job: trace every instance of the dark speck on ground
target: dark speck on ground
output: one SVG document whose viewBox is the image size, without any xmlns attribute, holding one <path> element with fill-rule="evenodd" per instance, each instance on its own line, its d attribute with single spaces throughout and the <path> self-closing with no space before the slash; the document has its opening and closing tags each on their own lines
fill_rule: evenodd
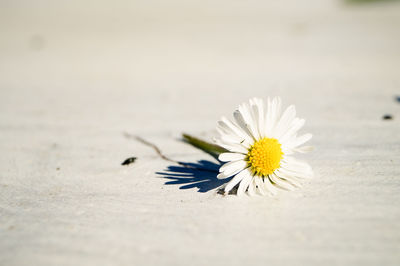
<svg viewBox="0 0 400 266">
<path fill-rule="evenodd" d="M 393 119 L 392 115 L 388 114 L 386 114 L 381 118 L 384 120 L 389 120 Z"/>
<path fill-rule="evenodd" d="M 131 158 L 127 158 L 121 165 L 130 165 L 128 164 L 134 163 L 137 158 L 135 157 L 129 157 Z"/>
</svg>

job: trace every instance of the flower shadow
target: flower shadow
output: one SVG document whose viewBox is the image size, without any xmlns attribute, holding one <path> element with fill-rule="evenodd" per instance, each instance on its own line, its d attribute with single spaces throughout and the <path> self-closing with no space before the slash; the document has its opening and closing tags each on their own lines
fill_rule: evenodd
<svg viewBox="0 0 400 266">
<path fill-rule="evenodd" d="M 219 187 L 231 179 L 218 179 L 217 176 L 219 172 L 218 170 L 221 165 L 207 160 L 201 160 L 196 163 L 191 163 L 179 162 L 179 166 L 168 166 L 166 170 L 162 172 L 156 172 L 156 174 L 160 175 L 164 178 L 170 180 L 165 183 L 167 185 L 181 185 L 178 189 L 185 189 L 198 188 L 198 192 L 203 193 L 210 191 Z"/>
</svg>

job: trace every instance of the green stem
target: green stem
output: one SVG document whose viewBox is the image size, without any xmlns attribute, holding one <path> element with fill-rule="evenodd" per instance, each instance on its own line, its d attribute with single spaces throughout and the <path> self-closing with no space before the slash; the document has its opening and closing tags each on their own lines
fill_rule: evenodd
<svg viewBox="0 0 400 266">
<path fill-rule="evenodd" d="M 192 136 L 184 133 L 182 135 L 184 141 L 189 144 L 209 154 L 218 160 L 218 156 L 222 153 L 227 152 L 227 150 L 226 149 L 222 147 L 205 141 Z"/>
</svg>

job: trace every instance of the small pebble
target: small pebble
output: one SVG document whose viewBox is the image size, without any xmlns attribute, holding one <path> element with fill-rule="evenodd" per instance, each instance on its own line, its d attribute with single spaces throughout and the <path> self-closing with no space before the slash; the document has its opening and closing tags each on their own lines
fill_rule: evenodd
<svg viewBox="0 0 400 266">
<path fill-rule="evenodd" d="M 393 119 L 392 115 L 388 114 L 386 114 L 381 118 L 384 120 L 389 120 Z"/>
<path fill-rule="evenodd" d="M 137 158 L 135 157 L 129 157 L 131 158 L 127 158 L 121 165 L 130 165 L 128 164 L 134 163 Z"/>
<path fill-rule="evenodd" d="M 400 103 L 400 96 L 395 96 L 396 101 Z"/>
</svg>

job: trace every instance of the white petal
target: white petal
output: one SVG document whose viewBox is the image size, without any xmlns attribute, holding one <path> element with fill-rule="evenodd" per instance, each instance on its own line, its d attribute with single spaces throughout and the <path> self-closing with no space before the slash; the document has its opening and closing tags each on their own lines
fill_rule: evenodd
<svg viewBox="0 0 400 266">
<path fill-rule="evenodd" d="M 224 192 L 228 192 L 240 182 L 241 182 L 244 177 L 247 176 L 248 172 L 247 174 L 246 169 L 244 169 L 236 175 L 229 181 L 224 189 Z"/>
<path fill-rule="evenodd" d="M 244 140 L 244 139 L 234 135 L 223 134 L 225 135 L 221 135 L 220 140 L 225 143 L 230 144 L 235 144 L 240 145 L 248 149 L 251 145 Z"/>
<path fill-rule="evenodd" d="M 225 179 L 229 177 L 230 176 L 226 176 L 223 172 L 221 174 L 220 172 L 217 176 L 217 179 Z"/>
<path fill-rule="evenodd" d="M 299 177 L 300 178 L 312 178 L 313 174 L 312 168 L 307 164 L 307 163 L 296 160 L 295 159 L 286 157 L 282 160 L 280 170 L 283 173 L 289 176 Z"/>
<path fill-rule="evenodd" d="M 271 120 L 272 110 L 271 101 L 269 97 L 268 96 L 267 102 L 267 106 L 265 116 L 265 125 L 264 130 L 265 136 L 268 136 L 270 132 L 272 127 L 271 128 L 272 118 Z"/>
<path fill-rule="evenodd" d="M 218 158 L 221 161 L 226 162 L 231 161 L 244 160 L 246 156 L 246 155 L 239 153 L 231 153 L 227 152 L 225 153 L 221 153 Z"/>
<path fill-rule="evenodd" d="M 272 101 L 272 103 L 268 97 L 268 108 L 266 116 L 265 129 L 265 133 L 267 137 L 271 137 L 273 133 L 273 129 L 274 129 L 278 120 L 280 114 L 281 104 L 281 99 L 278 97 L 274 97 Z"/>
<path fill-rule="evenodd" d="M 247 164 L 247 162 L 243 161 L 234 161 L 227 163 L 220 167 L 218 171 L 222 172 L 227 176 L 231 176 L 246 168 Z"/>
<path fill-rule="evenodd" d="M 292 191 L 296 188 L 291 184 L 284 180 L 280 178 L 274 173 L 269 176 L 271 180 L 272 181 L 278 186 L 284 189 Z"/>
<path fill-rule="evenodd" d="M 294 186 L 299 188 L 302 187 L 301 181 L 297 178 L 284 173 L 278 169 L 274 172 L 279 178 L 283 179 L 288 182 Z"/>
<path fill-rule="evenodd" d="M 259 119 L 258 116 L 258 112 L 254 112 L 254 110 L 253 106 L 255 107 L 253 100 L 248 101 L 250 102 L 249 104 L 245 103 L 247 104 L 242 105 L 242 109 L 243 113 L 245 116 L 246 122 L 247 120 L 249 125 L 249 129 L 256 140 L 260 138 L 258 127 L 258 123 Z"/>
<path fill-rule="evenodd" d="M 245 138 L 239 136 L 235 133 L 231 132 L 229 132 L 221 126 L 219 125 L 217 125 L 216 129 L 220 136 L 220 138 L 219 139 L 226 143 L 232 143 L 239 144 L 247 148 L 248 148 L 251 146 L 252 142 L 251 143 Z"/>
<path fill-rule="evenodd" d="M 255 137 L 251 131 L 250 129 L 250 125 L 248 121 L 247 122 L 243 115 L 239 110 L 236 110 L 233 115 L 237 124 L 242 130 L 246 132 L 246 134 L 250 136 L 254 139 L 255 139 Z"/>
<path fill-rule="evenodd" d="M 293 170 L 287 167 L 283 166 L 282 165 L 280 172 L 281 173 L 288 176 L 297 178 L 306 179 L 312 178 L 312 175 L 314 175 L 310 172 L 301 171 L 297 170 Z"/>
<path fill-rule="evenodd" d="M 239 137 L 245 139 L 247 142 L 252 143 L 253 139 L 251 137 L 248 133 L 244 131 L 238 126 L 225 117 L 222 117 L 220 121 L 218 121 L 218 124 L 227 131 L 238 136 Z"/>
<path fill-rule="evenodd" d="M 314 147 L 312 146 L 304 146 L 300 147 L 293 149 L 293 151 L 301 153 L 305 153 L 310 152 L 314 150 Z"/>
<path fill-rule="evenodd" d="M 259 177 L 253 177 L 249 185 L 248 190 L 249 191 L 247 191 L 250 196 L 254 196 L 256 193 L 256 188 L 255 179 Z"/>
<path fill-rule="evenodd" d="M 239 185 L 237 192 L 238 197 L 239 196 L 243 195 L 250 183 L 253 177 L 249 169 L 244 170 L 245 173 L 243 178 Z"/>
<path fill-rule="evenodd" d="M 281 147 L 282 149 L 282 153 L 283 151 L 284 155 L 290 155 L 294 153 L 294 150 L 291 148 L 287 146 L 282 145 Z"/>
<path fill-rule="evenodd" d="M 312 134 L 307 133 L 299 137 L 297 137 L 289 143 L 287 143 L 287 147 L 288 146 L 292 148 L 296 148 L 296 147 L 301 145 L 308 141 L 312 138 Z"/>
<path fill-rule="evenodd" d="M 219 124 L 216 127 L 216 129 L 220 136 L 228 135 L 232 137 L 233 138 L 239 138 L 237 139 L 241 138 L 235 133 L 225 127 L 224 127 Z"/>
<path fill-rule="evenodd" d="M 255 101 L 257 108 L 258 117 L 259 117 L 258 123 L 258 127 L 259 133 L 261 138 L 265 137 L 265 105 L 263 100 L 261 99 L 256 98 Z"/>
<path fill-rule="evenodd" d="M 229 129 L 228 129 L 220 124 L 220 121 L 218 121 L 218 123 L 216 127 L 217 132 L 221 135 L 228 134 L 233 135 L 238 137 L 240 136 L 238 136 L 233 132 Z"/>
<path fill-rule="evenodd" d="M 220 132 L 220 140 L 221 138 L 224 142 L 231 143 L 229 142 L 236 143 L 240 143 L 242 139 L 243 138 L 241 138 L 235 134 L 231 133 L 227 133 L 221 132 L 219 127 L 217 125 L 217 130 L 219 134 Z"/>
<path fill-rule="evenodd" d="M 291 126 L 290 126 L 286 132 L 282 132 L 282 134 L 278 136 L 277 137 L 282 144 L 283 144 L 294 136 L 300 128 L 304 126 L 305 122 L 305 120 L 296 118 L 297 119 L 294 119 Z"/>
<path fill-rule="evenodd" d="M 221 140 L 215 139 L 214 138 L 214 142 L 218 145 L 226 149 L 231 152 L 247 154 L 248 152 L 248 151 L 243 145 L 234 143 L 227 143 Z"/>
<path fill-rule="evenodd" d="M 271 182 L 268 176 L 266 177 L 264 177 L 263 182 L 265 186 L 265 188 L 269 191 L 271 195 L 275 195 L 277 194 L 277 190 L 273 184 Z"/>
<path fill-rule="evenodd" d="M 258 190 L 259 194 L 263 195 L 267 195 L 266 189 L 264 184 L 262 180 L 263 180 L 263 179 L 259 177 L 255 177 L 254 180 L 257 187 L 257 192 Z"/>
<path fill-rule="evenodd" d="M 273 128 L 272 135 L 273 137 L 277 138 L 286 132 L 294 119 L 295 119 L 296 114 L 295 107 L 292 105 L 285 110 L 285 111 L 274 129 Z"/>
</svg>

